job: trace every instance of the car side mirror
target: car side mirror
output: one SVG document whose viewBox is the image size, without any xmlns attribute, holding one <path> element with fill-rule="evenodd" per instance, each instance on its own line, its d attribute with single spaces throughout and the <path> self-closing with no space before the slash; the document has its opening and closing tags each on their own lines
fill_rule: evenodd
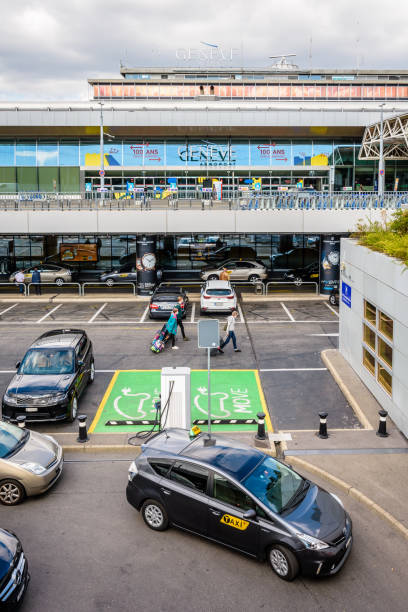
<svg viewBox="0 0 408 612">
<path fill-rule="evenodd" d="M 17 363 L 16 361 L 15 368 L 18 369 L 19 369 L 19 368 L 21 364 L 21 363 L 19 360 Z"/>
<path fill-rule="evenodd" d="M 243 518 L 246 519 L 255 520 L 257 516 L 256 512 L 254 509 L 250 509 L 243 514 Z"/>
</svg>

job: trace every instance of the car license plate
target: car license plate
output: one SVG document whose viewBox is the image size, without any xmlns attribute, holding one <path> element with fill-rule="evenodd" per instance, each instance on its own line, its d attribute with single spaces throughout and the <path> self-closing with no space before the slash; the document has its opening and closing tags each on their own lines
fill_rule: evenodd
<svg viewBox="0 0 408 612">
<path fill-rule="evenodd" d="M 162 310 L 172 310 L 174 306 L 172 305 L 174 304 L 164 303 L 160 306 L 161 311 Z"/>
<path fill-rule="evenodd" d="M 219 304 L 219 302 L 213 302 L 213 306 L 218 306 Z"/>
<path fill-rule="evenodd" d="M 351 542 L 352 538 L 350 536 L 346 543 L 346 549 L 347 549 Z"/>
<path fill-rule="evenodd" d="M 38 408 L 36 407 L 26 407 L 26 412 L 38 412 Z"/>
</svg>

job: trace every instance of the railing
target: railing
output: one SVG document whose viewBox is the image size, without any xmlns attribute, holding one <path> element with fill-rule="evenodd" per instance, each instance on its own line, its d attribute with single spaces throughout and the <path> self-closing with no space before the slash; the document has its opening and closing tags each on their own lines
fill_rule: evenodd
<svg viewBox="0 0 408 612">
<path fill-rule="evenodd" d="M 61 284 L 53 282 L 45 282 L 41 281 L 40 283 L 29 283 L 26 285 L 27 291 L 27 296 L 31 295 L 31 288 L 33 287 L 38 289 L 38 287 L 41 292 L 43 286 L 47 287 L 48 286 L 54 287 L 60 291 L 65 288 L 74 287 L 74 286 L 78 288 L 78 295 L 80 296 L 82 295 L 81 284 L 76 282 L 65 282 Z"/>
<path fill-rule="evenodd" d="M 146 197 L 141 199 L 117 199 L 109 197 L 98 199 L 88 199 L 82 194 L 72 195 L 40 194 L 36 197 L 21 200 L 21 193 L 14 196 L 0 197 L 0 210 L 45 210 L 60 211 L 95 210 L 138 210 L 142 211 L 159 210 L 171 210 L 178 211 L 186 209 L 205 210 L 234 210 L 259 211 L 300 210 L 304 211 L 313 210 L 327 211 L 336 210 L 355 210 L 398 209 L 408 207 L 408 192 L 386 192 L 382 197 L 374 192 L 310 192 L 277 192 L 272 195 L 264 196 L 258 196 L 254 195 L 218 201 L 207 199 L 190 199 L 172 198 L 161 200 Z"/>
<path fill-rule="evenodd" d="M 22 294 L 26 296 L 27 291 L 25 283 L 5 282 L 0 282 L 0 290 L 4 285 L 4 287 L 8 287 L 10 290 L 13 286 L 14 291 L 12 292 L 16 292 L 15 291 L 19 294 L 20 294 L 20 285 L 22 285 L 24 290 Z"/>
<path fill-rule="evenodd" d="M 239 286 L 250 286 L 254 288 L 254 292 L 259 295 L 263 295 L 265 289 L 264 282 L 259 279 L 255 281 L 237 281 L 231 280 L 230 282 L 232 287 Z M 192 286 L 196 286 L 203 287 L 207 281 L 190 281 L 184 282 L 170 281 L 168 282 L 164 281 L 159 284 L 159 287 L 172 286 L 178 286 L 182 291 L 184 287 L 185 288 Z"/>
<path fill-rule="evenodd" d="M 318 295 L 319 293 L 319 284 L 316 282 L 301 282 L 301 283 L 294 281 L 270 281 L 266 283 L 265 288 L 264 295 L 267 296 L 268 294 L 269 286 L 278 285 L 290 285 L 293 287 L 299 288 L 306 285 L 314 285 L 315 287 L 315 294 Z"/>
<path fill-rule="evenodd" d="M 103 286 L 108 291 L 113 289 L 117 289 L 128 286 L 132 287 L 132 293 L 135 297 L 136 293 L 136 283 L 128 281 L 126 282 L 118 282 L 110 285 L 105 282 L 95 282 L 90 281 L 88 282 L 82 282 L 82 295 L 85 296 L 85 288 L 88 287 L 89 289 L 94 288 L 98 289 Z"/>
</svg>

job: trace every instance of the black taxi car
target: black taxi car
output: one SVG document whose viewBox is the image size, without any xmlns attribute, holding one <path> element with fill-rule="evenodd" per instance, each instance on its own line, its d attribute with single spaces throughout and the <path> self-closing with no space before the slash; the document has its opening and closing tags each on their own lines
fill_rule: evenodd
<svg viewBox="0 0 408 612">
<path fill-rule="evenodd" d="M 261 560 L 267 558 L 274 572 L 283 580 L 293 580 L 299 572 L 309 576 L 333 575 L 339 571 L 349 556 L 352 545 L 352 522 L 339 499 L 300 475 L 288 466 L 254 448 L 218 434 L 207 444 L 208 436 L 202 434 L 191 440 L 187 430 L 171 428 L 157 435 L 142 446 L 142 454 L 130 465 L 126 492 L 128 502 L 141 512 L 144 520 L 151 529 L 161 531 L 172 525 L 223 544 Z"/>
<path fill-rule="evenodd" d="M 9 612 L 17 609 L 20 605 L 25 595 L 30 578 L 27 560 L 23 551 L 21 543 L 17 536 L 13 532 L 0 528 L 0 609 Z"/>
<path fill-rule="evenodd" d="M 42 335 L 31 345 L 21 362 L 16 363 L 17 372 L 8 386 L 2 400 L 2 414 L 4 420 L 15 422 L 19 415 L 24 415 L 27 422 L 65 420 L 72 422 L 76 417 L 78 409 L 78 400 L 87 385 L 94 381 L 95 369 L 92 343 L 83 329 L 58 329 L 48 331 Z"/>
<path fill-rule="evenodd" d="M 174 307 L 176 306 L 179 296 L 182 296 L 184 304 L 184 308 L 182 318 L 184 318 L 188 307 L 189 299 L 185 290 L 177 286 L 167 286 L 163 285 L 156 288 L 150 300 L 149 307 L 149 319 L 167 319 L 170 315 Z"/>
</svg>

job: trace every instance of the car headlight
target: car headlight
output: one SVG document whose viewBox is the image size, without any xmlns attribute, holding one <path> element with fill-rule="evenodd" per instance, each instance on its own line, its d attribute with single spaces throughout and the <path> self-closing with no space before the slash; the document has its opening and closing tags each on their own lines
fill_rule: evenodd
<svg viewBox="0 0 408 612">
<path fill-rule="evenodd" d="M 297 537 L 306 545 L 306 547 L 312 550 L 320 550 L 328 548 L 329 546 L 328 544 L 312 536 L 306 534 L 300 533 L 296 533 Z"/>
<path fill-rule="evenodd" d="M 13 395 L 9 395 L 8 393 L 5 393 L 4 397 L 4 401 L 9 404 L 16 405 L 17 403 L 17 397 Z"/>
<path fill-rule="evenodd" d="M 63 392 L 61 392 L 49 397 L 49 403 L 53 403 L 59 401 L 61 401 L 67 398 L 67 393 Z"/>
<path fill-rule="evenodd" d="M 134 477 L 138 474 L 138 470 L 135 461 L 134 461 L 130 464 L 128 472 L 128 480 L 131 481 L 132 481 Z"/>
<path fill-rule="evenodd" d="M 43 473 L 43 472 L 47 469 L 38 463 L 28 462 L 27 463 L 21 464 L 21 467 L 33 473 L 34 474 L 39 475 Z"/>
</svg>

